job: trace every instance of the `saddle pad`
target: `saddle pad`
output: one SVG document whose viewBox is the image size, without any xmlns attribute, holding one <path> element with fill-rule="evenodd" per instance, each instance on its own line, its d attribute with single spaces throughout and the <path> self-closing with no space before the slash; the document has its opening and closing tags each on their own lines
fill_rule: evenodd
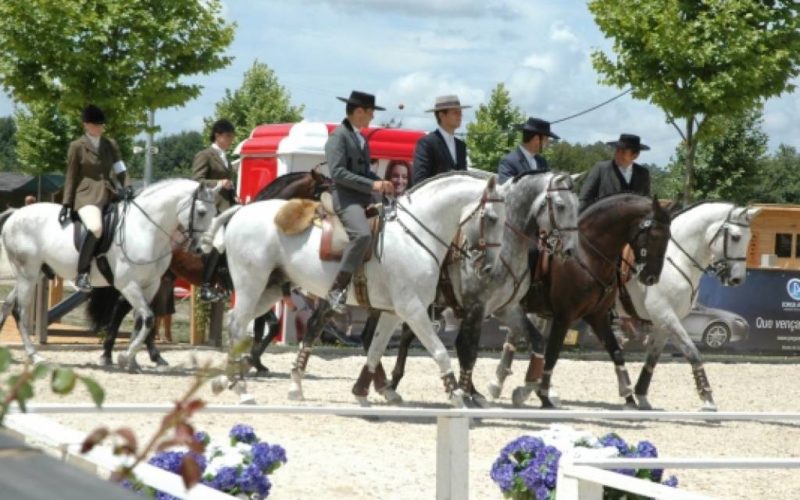
<svg viewBox="0 0 800 500">
<path fill-rule="evenodd" d="M 334 215 L 327 214 L 318 221 L 322 231 L 319 256 L 321 261 L 340 261 L 344 250 L 349 241 L 346 231 L 339 218 Z M 380 217 L 372 217 L 368 219 L 371 231 L 373 243 L 380 228 Z M 374 245 L 371 243 L 364 257 L 364 262 L 368 262 L 371 259 Z"/>
<path fill-rule="evenodd" d="M 111 245 L 116 227 L 118 218 L 117 208 L 118 202 L 112 202 L 105 207 L 103 211 L 102 218 L 103 227 L 101 236 L 95 248 L 94 256 L 102 255 L 107 252 Z M 86 235 L 87 230 L 79 217 L 75 217 L 73 224 L 74 231 L 73 234 L 73 241 L 75 250 L 79 252 Z"/>
</svg>

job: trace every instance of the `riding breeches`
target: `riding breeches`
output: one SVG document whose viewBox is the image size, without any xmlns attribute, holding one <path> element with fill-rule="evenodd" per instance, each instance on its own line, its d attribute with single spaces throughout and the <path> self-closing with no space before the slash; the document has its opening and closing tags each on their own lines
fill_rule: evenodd
<svg viewBox="0 0 800 500">
<path fill-rule="evenodd" d="M 364 257 L 369 248 L 371 241 L 371 231 L 363 207 L 358 204 L 352 204 L 337 211 L 337 215 L 342 223 L 348 235 L 349 241 L 343 252 L 339 271 L 344 272 L 353 273 L 362 265 Z"/>
<path fill-rule="evenodd" d="M 103 230 L 102 223 L 102 213 L 100 208 L 94 205 L 85 205 L 78 210 L 78 214 L 82 222 L 89 232 L 93 233 L 96 238 L 100 239 Z"/>
</svg>

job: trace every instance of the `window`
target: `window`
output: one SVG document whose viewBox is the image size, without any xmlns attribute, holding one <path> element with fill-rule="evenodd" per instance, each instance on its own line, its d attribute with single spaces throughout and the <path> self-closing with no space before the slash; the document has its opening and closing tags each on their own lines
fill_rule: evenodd
<svg viewBox="0 0 800 500">
<path fill-rule="evenodd" d="M 795 237 L 795 251 L 794 255 L 796 258 L 800 257 L 800 234 L 796 234 Z"/>
<path fill-rule="evenodd" d="M 792 257 L 792 243 L 793 235 L 788 233 L 777 233 L 775 237 L 775 253 L 777 257 L 782 258 L 788 258 Z"/>
</svg>

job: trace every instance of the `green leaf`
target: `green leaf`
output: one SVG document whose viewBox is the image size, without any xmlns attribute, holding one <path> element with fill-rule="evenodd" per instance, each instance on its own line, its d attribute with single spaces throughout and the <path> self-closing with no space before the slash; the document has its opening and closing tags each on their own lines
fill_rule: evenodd
<svg viewBox="0 0 800 500">
<path fill-rule="evenodd" d="M 104 401 L 105 395 L 104 389 L 94 380 L 91 377 L 81 376 L 80 379 L 88 390 L 93 401 L 97 407 L 101 407 Z"/>
<path fill-rule="evenodd" d="M 49 372 L 50 368 L 47 364 L 43 363 L 39 363 L 34 367 L 32 375 L 35 380 L 39 380 L 44 378 Z"/>
<path fill-rule="evenodd" d="M 76 383 L 77 378 L 73 370 L 68 368 L 57 368 L 52 372 L 51 387 L 54 393 L 61 394 L 68 394 L 73 390 Z"/>
<path fill-rule="evenodd" d="M 10 365 L 12 358 L 11 352 L 6 347 L 0 347 L 0 372 L 6 371 Z"/>
</svg>

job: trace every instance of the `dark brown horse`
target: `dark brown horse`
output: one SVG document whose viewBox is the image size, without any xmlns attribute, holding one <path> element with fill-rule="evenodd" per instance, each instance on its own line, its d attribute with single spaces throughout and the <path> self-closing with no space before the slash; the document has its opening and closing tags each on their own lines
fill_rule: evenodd
<svg viewBox="0 0 800 500">
<path fill-rule="evenodd" d="M 132 308 L 114 287 L 92 289 L 88 303 L 87 313 L 93 331 L 106 330 L 101 365 L 111 365 L 113 347 L 122 321 Z M 253 201 L 296 198 L 318 199 L 321 193 L 330 189 L 331 180 L 314 169 L 309 172 L 296 172 L 282 175 L 260 190 Z M 278 333 L 278 320 L 271 311 L 255 320 L 255 338 L 251 354 L 253 363 L 259 374 L 265 374 L 269 371 L 260 361 L 261 354 Z M 203 268 L 202 258 L 198 255 L 179 249 L 173 252 L 170 269 L 176 276 L 198 286 L 202 282 Z M 145 341 L 151 361 L 163 367 L 168 364 L 161 356 L 154 342 L 154 333 L 152 330 Z M 215 285 L 224 288 L 229 288 L 228 279 L 224 271 L 216 276 Z M 264 337 L 266 323 L 271 323 L 268 336 Z"/>
<path fill-rule="evenodd" d="M 567 330 L 571 324 L 581 318 L 585 320 L 602 342 L 614 364 L 619 386 L 619 393 L 629 407 L 636 407 L 622 352 L 612 331 L 610 311 L 614 306 L 618 290 L 619 263 L 625 246 L 630 243 L 635 255 L 635 262 L 627 263 L 638 271 L 638 278 L 644 285 L 653 285 L 658 281 L 670 236 L 668 212 L 655 200 L 632 194 L 617 194 L 599 200 L 584 211 L 579 218 L 580 244 L 572 257 L 563 259 L 553 258 L 548 272 L 543 279 L 532 284 L 522 303 L 527 312 L 551 319 L 551 326 L 544 359 L 538 356 L 531 356 L 525 379 L 525 385 L 513 390 L 512 401 L 517 406 L 521 405 L 534 390 L 545 408 L 555 407 L 549 393 L 552 374 L 560 353 Z M 507 339 L 498 369 L 497 386 L 501 387 L 513 358 L 513 339 Z M 490 388 L 492 395 L 499 395 L 499 388 L 495 391 Z"/>
</svg>

